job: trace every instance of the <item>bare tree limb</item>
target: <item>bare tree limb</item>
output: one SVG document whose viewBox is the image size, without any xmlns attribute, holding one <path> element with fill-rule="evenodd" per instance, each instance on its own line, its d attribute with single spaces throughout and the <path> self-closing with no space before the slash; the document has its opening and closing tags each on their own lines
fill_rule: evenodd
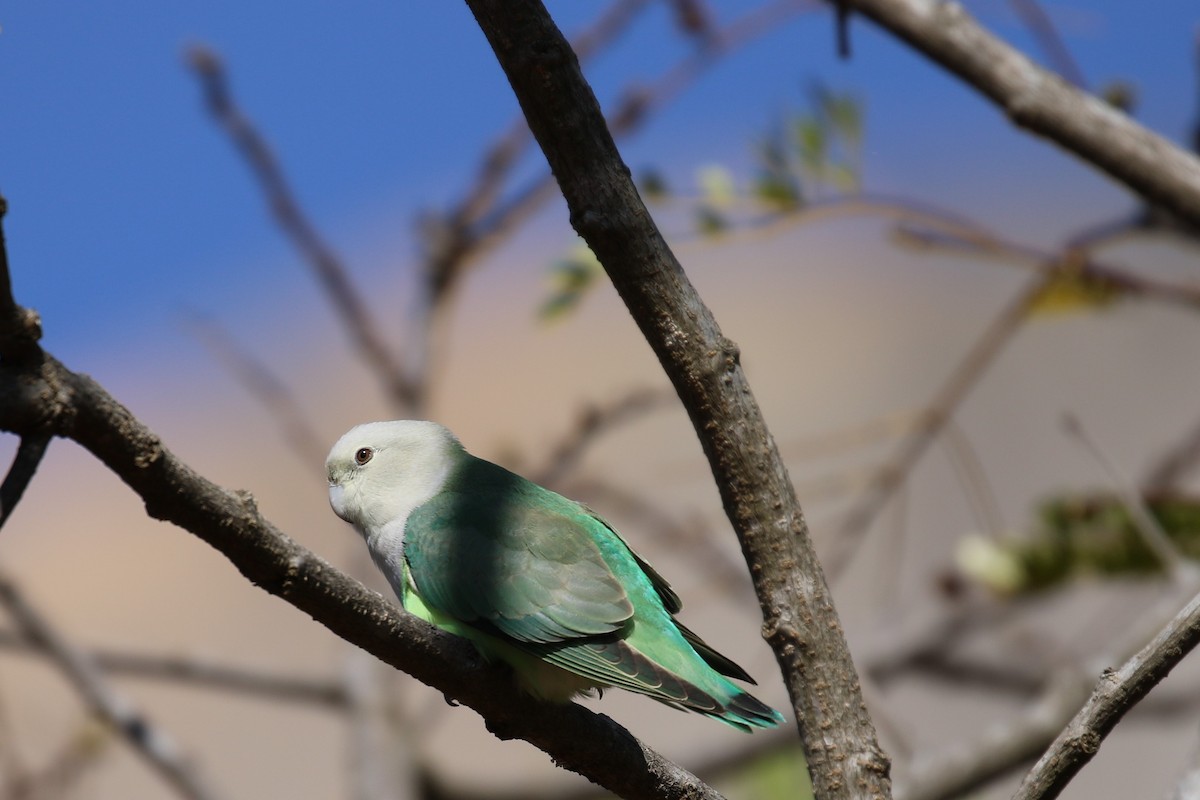
<svg viewBox="0 0 1200 800">
<path fill-rule="evenodd" d="M 1081 70 L 1063 41 L 1050 18 L 1037 0 L 1010 0 L 1010 4 L 1037 41 L 1053 68 L 1057 70 L 1062 77 L 1079 89 L 1086 89 L 1087 83 Z"/>
<path fill-rule="evenodd" d="M 572 223 L 602 263 L 683 401 L 709 460 L 728 515 L 739 536 L 764 614 L 764 635 L 774 651 L 793 702 L 816 793 L 819 797 L 890 797 L 889 761 L 879 746 L 863 701 L 846 643 L 788 475 L 742 371 L 737 346 L 725 337 L 694 289 L 646 210 L 618 153 L 598 105 L 567 43 L 537 0 L 467 0 L 503 68 L 566 199 Z"/>
<path fill-rule="evenodd" d="M 72 787 L 107 754 L 111 736 L 99 721 L 90 715 L 83 719 L 67 740 L 45 765 L 34 771 L 15 776 L 15 780 L 8 781 L 4 791 L 0 793 L 0 800 L 48 800 L 67 797 Z"/>
<path fill-rule="evenodd" d="M 1040 698 L 1015 720 L 991 725 L 972 739 L 955 744 L 948 751 L 918 759 L 905 773 L 905 780 L 897 784 L 895 800 L 948 800 L 964 796 L 1037 757 L 1088 695 L 1085 683 L 1077 673 L 1063 674 Z"/>
<path fill-rule="evenodd" d="M 36 362 L 41 356 L 41 349 L 38 343 L 41 337 L 41 322 L 38 313 L 15 304 L 12 287 L 3 222 L 8 210 L 7 198 L 0 197 L 0 360 L 13 363 Z"/>
<path fill-rule="evenodd" d="M 289 445 L 300 462 L 309 468 L 321 470 L 327 451 L 327 446 L 308 419 L 291 391 L 269 366 L 238 345 L 226 331 L 214 321 L 197 313 L 189 313 L 185 319 L 189 328 L 220 364 L 224 366 L 238 383 L 268 412 L 279 427 L 285 442 Z"/>
<path fill-rule="evenodd" d="M 402 366 L 375 326 L 366 304 L 351 281 L 344 266 L 301 209 L 267 142 L 237 106 L 232 98 L 222 63 L 216 54 L 202 46 L 195 46 L 188 52 L 188 61 L 201 83 L 209 109 L 216 121 L 224 128 L 258 180 L 276 221 L 314 271 L 344 328 L 364 361 L 383 384 L 386 395 L 399 407 L 413 405 L 417 390 L 406 377 Z"/>
<path fill-rule="evenodd" d="M 1024 780 L 1012 800 L 1049 800 L 1057 796 L 1084 765 L 1095 755 L 1103 740 L 1129 709 L 1139 702 L 1156 685 L 1200 642 L 1200 595 L 1198 595 L 1145 647 L 1118 669 L 1106 669 L 1087 703 L 1061 732 Z"/>
<path fill-rule="evenodd" d="M 979 91 L 1007 113 L 1015 124 L 1048 139 L 1112 176 L 1152 204 L 1160 204 L 1191 224 L 1200 226 L 1200 159 L 1141 126 L 1112 106 L 1067 84 L 979 26 L 960 3 L 937 0 L 846 0 L 854 11 L 864 15 Z"/>
<path fill-rule="evenodd" d="M 195 769 L 167 736 L 135 709 L 128 700 L 114 691 L 102 678 L 95 664 L 76 648 L 27 602 L 14 583 L 6 576 L 0 573 L 0 600 L 26 635 L 41 647 L 78 691 L 88 707 L 124 738 L 126 742 L 180 794 L 192 800 L 207 800 L 218 797 L 201 779 Z"/>
<path fill-rule="evenodd" d="M 333 679 L 307 678 L 222 663 L 191 656 L 148 654 L 105 648 L 91 648 L 81 652 L 101 670 L 118 676 L 157 680 L 233 692 L 270 700 L 304 703 L 337 710 L 346 708 L 346 688 Z M 0 649 L 31 654 L 45 654 L 42 643 L 11 631 L 0 629 Z"/>
<path fill-rule="evenodd" d="M 867 488 L 839 525 L 826 560 L 827 570 L 836 576 L 844 569 L 857 550 L 874 519 L 951 418 L 969 391 L 1010 341 L 1027 317 L 1029 307 L 1041 293 L 1049 277 L 1039 275 L 1028 281 L 1016 297 L 1005 306 L 975 343 L 931 401 L 920 424 L 907 437 L 890 460 L 875 472 Z"/>
<path fill-rule="evenodd" d="M 661 390 L 640 388 L 604 405 L 589 405 L 582 410 L 571 433 L 554 447 L 548 461 L 532 478 L 538 483 L 551 485 L 559 482 L 576 466 L 588 449 L 601 436 L 615 427 L 639 418 L 647 413 L 676 403 L 678 399 L 674 393 Z"/>
<path fill-rule="evenodd" d="M 538 177 L 501 198 L 499 181 L 515 161 L 527 123 L 519 119 L 486 159 L 477 188 L 449 216 L 426 216 L 424 270 L 426 295 L 420 311 L 433 314 L 434 319 L 421 321 L 430 328 L 436 326 L 438 313 L 469 267 L 502 241 L 514 228 L 555 195 L 553 175 Z M 775 28 L 789 16 L 819 8 L 821 0 L 774 0 L 750 11 L 722 27 L 710 31 L 703 44 L 646 85 L 631 84 L 609 116 L 612 134 L 619 137 L 637 131 L 655 111 L 668 104 L 722 57 Z M 426 340 L 410 353 L 413 367 L 419 375 L 431 358 Z M 504 156 L 488 166 L 498 153 Z M 581 38 L 594 48 L 588 36 Z M 464 216 L 469 207 L 471 216 Z"/>
<path fill-rule="evenodd" d="M 0 487 L 0 528 L 5 524 L 21 498 L 44 456 L 51 437 L 43 431 L 22 436 L 12 464 Z"/>
<path fill-rule="evenodd" d="M 1168 450 L 1153 463 L 1142 483 L 1146 492 L 1161 492 L 1174 490 L 1183 479 L 1200 464 L 1200 423 L 1184 435 L 1177 438 Z"/>
</svg>

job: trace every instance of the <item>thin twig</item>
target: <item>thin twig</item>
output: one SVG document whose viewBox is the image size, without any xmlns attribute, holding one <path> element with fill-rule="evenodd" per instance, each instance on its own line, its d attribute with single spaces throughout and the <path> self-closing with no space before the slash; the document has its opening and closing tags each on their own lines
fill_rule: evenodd
<svg viewBox="0 0 1200 800">
<path fill-rule="evenodd" d="M 71 789 L 108 753 L 111 736 L 101 723 L 89 716 L 81 722 L 58 751 L 50 758 L 48 763 L 35 771 L 19 776 L 17 780 L 10 782 L 6 790 L 0 796 L 0 800 L 61 800 L 69 795 Z"/>
<path fill-rule="evenodd" d="M 1086 81 L 1080 68 L 1063 41 L 1049 16 L 1036 0 L 1009 0 L 1014 10 L 1038 42 L 1052 66 L 1064 78 L 1079 89 L 1086 89 Z"/>
<path fill-rule="evenodd" d="M 22 436 L 11 466 L 0 487 L 0 528 L 5 524 L 23 495 L 46 452 L 51 436 L 46 433 L 36 433 Z"/>
<path fill-rule="evenodd" d="M 1198 595 L 1139 652 L 1118 669 L 1106 669 L 1088 701 L 1057 737 L 1018 788 L 1012 800 L 1049 800 L 1057 796 L 1078 771 L 1092 758 L 1105 738 L 1125 714 L 1170 672 L 1200 641 L 1200 595 Z"/>
<path fill-rule="evenodd" d="M 82 653 L 102 671 L 120 676 L 156 680 L 232 692 L 272 700 L 303 703 L 337 710 L 346 707 L 346 690 L 339 682 L 330 679 L 306 678 L 208 660 L 195 656 L 169 655 L 140 653 L 109 648 L 90 648 Z M 40 641 L 20 635 L 10 630 L 0 629 L 0 648 L 16 652 L 47 654 Z"/>
<path fill-rule="evenodd" d="M 534 481 L 547 485 L 553 485 L 563 480 L 566 475 L 575 468 L 586 453 L 601 437 L 618 427 L 636 420 L 653 411 L 670 406 L 676 406 L 679 400 L 673 391 L 645 388 L 640 388 L 606 404 L 593 404 L 586 407 L 578 414 L 576 423 L 571 432 L 553 447 L 546 464 L 534 474 Z"/>
<path fill-rule="evenodd" d="M 1190 432 L 1174 441 L 1171 447 L 1156 460 L 1147 472 L 1147 477 L 1141 482 L 1145 492 L 1150 493 L 1171 491 L 1177 489 L 1179 484 L 1200 462 L 1200 424 L 1197 424 Z"/>
<path fill-rule="evenodd" d="M 874 519 L 952 417 L 969 392 L 1011 340 L 1027 318 L 1030 306 L 1040 295 L 1048 279 L 1040 275 L 1030 280 L 993 320 L 932 399 L 920 425 L 910 433 L 890 460 L 875 472 L 870 484 L 839 526 L 824 563 L 830 575 L 837 575 L 845 568 L 863 540 Z"/>
<path fill-rule="evenodd" d="M 238 344 L 216 321 L 196 313 L 189 313 L 183 318 L 188 328 L 213 356 L 251 396 L 255 398 L 278 426 L 285 441 L 304 465 L 310 469 L 322 470 L 328 448 L 301 408 L 296 398 L 281 378 L 267 365 Z"/>
<path fill-rule="evenodd" d="M 73 645 L 36 610 L 31 606 L 10 578 L 0 573 L 0 599 L 24 634 L 42 648 L 79 693 L 89 708 L 110 726 L 181 795 L 192 800 L 207 800 L 218 797 L 201 779 L 195 768 L 166 735 L 105 681 L 95 663 Z"/>
<path fill-rule="evenodd" d="M 352 283 L 344 266 L 301 209 L 289 184 L 269 145 L 232 99 L 223 65 L 216 54 L 203 46 L 193 46 L 188 53 L 187 61 L 200 81 L 208 107 L 215 120 L 224 128 L 257 179 L 276 221 L 315 273 L 345 330 L 364 361 L 383 385 L 387 396 L 400 408 L 414 404 L 417 391 L 406 377 L 402 366 L 377 329 L 366 303 Z"/>
<path fill-rule="evenodd" d="M 554 176 L 547 172 L 501 197 L 495 185 L 488 185 L 484 190 L 493 194 L 489 202 L 474 202 L 472 206 L 473 224 L 466 224 L 454 214 L 461 214 L 465 204 L 447 216 L 427 216 L 424 221 L 425 254 L 423 258 L 424 296 L 417 309 L 430 318 L 418 320 L 420 326 L 430 332 L 440 327 L 447 298 L 452 295 L 468 268 L 505 240 L 506 236 L 556 194 Z M 617 107 L 607 115 L 613 136 L 620 137 L 635 132 L 657 111 L 668 104 L 724 56 L 774 30 L 788 17 L 820 8 L 820 0 L 774 0 L 711 32 L 703 47 L 688 54 L 652 82 L 627 86 Z M 412 374 L 424 374 L 434 360 L 430 344 L 436 337 L 431 334 L 412 338 L 407 354 Z M 515 123 L 498 147 L 510 137 L 517 138 L 516 127 L 528 125 L 522 120 Z M 486 159 L 480 175 L 491 175 Z M 465 203 L 473 202 L 474 191 Z"/>
<path fill-rule="evenodd" d="M 1084 446 L 1107 474 L 1113 489 L 1134 524 L 1134 528 L 1148 549 L 1155 554 L 1167 574 L 1174 580 L 1180 579 L 1182 570 L 1189 564 L 1162 527 L 1149 511 L 1142 497 L 1135 489 L 1132 483 L 1090 434 L 1076 415 L 1069 412 L 1063 416 L 1063 429 Z"/>
<path fill-rule="evenodd" d="M 898 240 L 904 245 L 944 250 L 967 255 L 997 257 L 1045 273 L 1060 270 L 1062 265 L 1069 264 L 1072 271 L 1078 278 L 1102 284 L 1126 294 L 1180 304 L 1192 308 L 1200 308 L 1200 287 L 1184 284 L 1164 282 L 1097 261 L 1087 250 L 1069 243 L 1056 252 L 997 238 L 986 240 L 960 236 L 956 233 L 938 230 L 934 231 L 911 226 L 901 226 L 896 233 Z M 1076 241 L 1076 237 L 1070 237 L 1069 242 Z"/>
<path fill-rule="evenodd" d="M 1003 514 L 979 455 L 960 426 L 952 421 L 946 427 L 944 439 L 954 467 L 954 472 L 959 481 L 977 524 L 983 533 L 998 537 L 1004 530 Z"/>
<path fill-rule="evenodd" d="M 919 758 L 905 772 L 905 780 L 896 784 L 895 800 L 947 800 L 964 796 L 1037 757 L 1087 697 L 1087 682 L 1073 674 L 1063 674 L 1039 699 L 1014 720 L 991 725 L 974 738 L 956 743 L 944 752 Z"/>
</svg>

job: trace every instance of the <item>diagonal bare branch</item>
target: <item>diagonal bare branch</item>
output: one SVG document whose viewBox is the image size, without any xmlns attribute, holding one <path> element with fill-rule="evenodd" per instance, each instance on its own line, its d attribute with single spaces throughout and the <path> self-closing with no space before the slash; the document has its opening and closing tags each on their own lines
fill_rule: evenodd
<svg viewBox="0 0 1200 800">
<path fill-rule="evenodd" d="M 1163 628 L 1154 639 L 1118 669 L 1106 669 L 1088 701 L 1061 732 L 1023 781 L 1012 800 L 1049 800 L 1056 797 L 1085 764 L 1095 755 L 1103 740 L 1126 713 L 1146 696 L 1200 641 L 1200 594 Z"/>
<path fill-rule="evenodd" d="M 1063 78 L 1080 89 L 1086 89 L 1087 83 L 1082 72 L 1050 18 L 1037 0 L 1009 0 L 1010 4 L 1037 41 L 1052 66 Z"/>
<path fill-rule="evenodd" d="M 849 652 L 789 478 L 740 365 L 738 347 L 724 336 L 662 237 L 636 191 L 595 99 L 568 44 L 537 0 L 467 0 L 501 64 L 567 201 L 573 225 L 602 263 L 689 412 L 749 566 L 764 618 L 764 636 L 774 651 L 791 696 L 817 797 L 890 796 L 889 761 L 879 745 L 863 701 Z"/>
<path fill-rule="evenodd" d="M 874 473 L 866 489 L 839 525 L 825 564 L 830 574 L 837 575 L 845 568 L 857 550 L 875 518 L 948 422 L 969 391 L 1010 341 L 1027 317 L 1028 309 L 1040 294 L 1052 274 L 1034 276 L 1000 312 L 969 351 L 931 401 L 919 425 L 907 436 L 891 459 Z"/>
<path fill-rule="evenodd" d="M 574 430 L 554 447 L 546 464 L 534 474 L 534 481 L 546 485 L 556 484 L 575 468 L 586 452 L 601 436 L 618 426 L 640 418 L 649 412 L 675 404 L 678 400 L 674 392 L 645 388 L 640 388 L 604 405 L 589 405 L 580 412 Z"/>
<path fill-rule="evenodd" d="M 269 366 L 238 345 L 228 333 L 213 320 L 192 312 L 185 317 L 187 325 L 197 338 L 230 373 L 236 381 L 270 413 L 279 427 L 285 440 L 302 464 L 319 469 L 327 453 L 327 446 L 308 419 L 291 391 Z"/>
<path fill-rule="evenodd" d="M 6 523 L 33 477 L 45 454 L 50 440 L 49 434 L 38 432 L 22 436 L 12 464 L 0 487 L 0 528 Z"/>
<path fill-rule="evenodd" d="M 233 692 L 263 699 L 303 703 L 339 710 L 347 706 L 346 689 L 338 680 L 309 678 L 212 661 L 197 657 L 172 654 L 153 654 L 98 647 L 81 651 L 102 671 L 125 677 L 149 679 Z M 0 629 L 0 649 L 31 654 L 46 654 L 44 644 L 10 630 Z"/>
<path fill-rule="evenodd" d="M 401 408 L 412 405 L 417 391 L 406 377 L 402 366 L 375 325 L 364 300 L 352 283 L 344 266 L 301 209 L 290 186 L 269 145 L 232 99 L 223 65 L 216 54 L 204 47 L 195 46 L 188 52 L 188 61 L 201 83 L 207 105 L 214 118 L 226 131 L 256 177 L 278 224 L 313 270 L 345 330 L 364 361 L 382 383 L 388 397 Z"/>
<path fill-rule="evenodd" d="M 1152 204 L 1161 205 L 1193 225 L 1200 225 L 1200 161 L 1192 154 L 1143 127 L 1102 100 L 1081 91 L 1039 66 L 977 24 L 960 3 L 934 0 L 845 0 L 854 11 L 864 15 L 991 99 L 1017 125 L 1049 140 L 1107 173 Z"/>
<path fill-rule="evenodd" d="M 75 687 L 87 705 L 110 726 L 181 795 L 192 800 L 207 800 L 218 797 L 202 779 L 193 766 L 172 741 L 104 680 L 95 664 L 82 652 L 76 648 L 27 601 L 14 582 L 7 575 L 0 574 L 0 599 L 25 636 L 37 643 Z"/>
</svg>

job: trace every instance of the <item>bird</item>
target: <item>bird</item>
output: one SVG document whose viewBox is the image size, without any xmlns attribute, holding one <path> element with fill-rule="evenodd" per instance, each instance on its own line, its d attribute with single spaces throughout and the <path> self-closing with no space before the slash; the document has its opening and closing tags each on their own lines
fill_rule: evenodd
<svg viewBox="0 0 1200 800">
<path fill-rule="evenodd" d="M 485 659 L 508 664 L 520 689 L 542 701 L 560 703 L 615 687 L 639 693 L 672 707 L 705 715 L 745 732 L 783 723 L 783 715 L 729 680 L 755 682 L 745 670 L 713 648 L 676 618 L 683 604 L 668 582 L 624 541 L 615 529 L 589 508 L 468 452 L 448 428 L 428 420 L 397 420 L 360 424 L 343 435 L 333 446 L 326 461 L 330 504 L 336 515 L 356 529 L 405 610 L 443 630 L 470 640 Z"/>
</svg>

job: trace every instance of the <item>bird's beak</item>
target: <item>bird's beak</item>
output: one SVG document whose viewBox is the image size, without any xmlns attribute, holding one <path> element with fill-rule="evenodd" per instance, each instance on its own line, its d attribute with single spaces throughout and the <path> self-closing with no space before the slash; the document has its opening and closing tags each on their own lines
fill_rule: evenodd
<svg viewBox="0 0 1200 800">
<path fill-rule="evenodd" d="M 331 507 L 337 516 L 347 521 L 345 505 L 344 488 L 340 483 L 330 483 L 329 488 L 329 498 Z"/>
</svg>

